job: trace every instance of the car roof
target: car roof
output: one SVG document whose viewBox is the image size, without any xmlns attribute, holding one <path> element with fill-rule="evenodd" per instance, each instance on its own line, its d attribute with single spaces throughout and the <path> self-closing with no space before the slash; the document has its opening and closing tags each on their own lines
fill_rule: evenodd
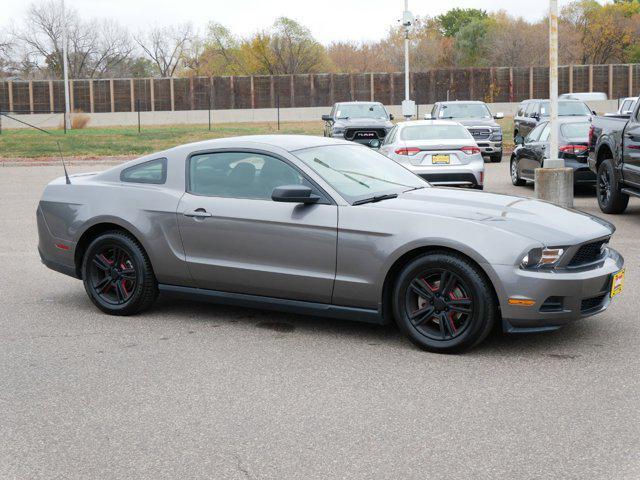
<svg viewBox="0 0 640 480">
<path fill-rule="evenodd" d="M 377 104 L 382 105 L 382 103 L 381 102 L 373 101 L 347 101 L 343 102 L 336 102 L 336 105 L 352 105 L 373 104 Z"/>
<path fill-rule="evenodd" d="M 402 127 L 418 125 L 426 125 L 430 126 L 435 125 L 454 125 L 463 126 L 460 123 L 452 120 L 440 120 L 436 119 L 434 120 L 421 120 L 405 121 L 397 123 L 398 127 Z"/>
<path fill-rule="evenodd" d="M 250 143 L 259 146 L 266 146 L 279 148 L 290 152 L 306 148 L 340 144 L 353 145 L 355 143 L 344 140 L 308 135 L 272 134 L 270 135 L 251 135 L 221 138 L 190 143 L 177 146 L 168 151 L 172 151 L 176 149 L 194 151 L 230 147 L 237 146 L 241 143 Z"/>
<path fill-rule="evenodd" d="M 481 101 L 463 100 L 456 100 L 452 101 L 440 101 L 435 103 L 442 104 L 484 104 L 486 103 Z"/>
</svg>

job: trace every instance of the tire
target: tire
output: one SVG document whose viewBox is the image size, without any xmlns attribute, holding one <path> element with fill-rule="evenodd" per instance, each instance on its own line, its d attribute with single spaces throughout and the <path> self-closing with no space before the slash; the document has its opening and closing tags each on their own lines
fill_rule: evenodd
<svg viewBox="0 0 640 480">
<path fill-rule="evenodd" d="M 624 212 L 627 207 L 629 200 L 629 196 L 621 192 L 620 188 L 616 181 L 615 173 L 611 159 L 605 159 L 599 166 L 597 176 L 596 188 L 598 204 L 602 212 L 609 214 L 619 214 Z"/>
<path fill-rule="evenodd" d="M 501 163 L 502 159 L 502 155 L 501 154 L 499 155 L 494 155 L 490 156 L 490 161 L 493 163 Z"/>
<path fill-rule="evenodd" d="M 481 343 L 491 331 L 499 315 L 491 285 L 479 268 L 463 257 L 458 255 L 446 252 L 432 252 L 420 256 L 409 263 L 400 271 L 395 284 L 392 298 L 394 315 L 401 330 L 413 343 L 422 349 L 438 353 L 457 353 L 465 351 Z"/>
<path fill-rule="evenodd" d="M 108 314 L 126 316 L 141 312 L 151 307 L 158 295 L 157 282 L 149 259 L 145 251 L 135 238 L 126 233 L 118 231 L 111 231 L 103 234 L 94 239 L 87 249 L 82 261 L 82 271 L 84 287 L 90 299 L 99 309 Z"/>
<path fill-rule="evenodd" d="M 473 186 L 473 189 L 478 190 L 484 190 L 484 186 L 483 185 L 479 185 L 477 184 Z"/>
<path fill-rule="evenodd" d="M 515 186 L 524 186 L 526 183 L 526 181 L 520 177 L 518 170 L 518 160 L 513 156 L 510 163 L 510 173 L 512 184 Z"/>
</svg>

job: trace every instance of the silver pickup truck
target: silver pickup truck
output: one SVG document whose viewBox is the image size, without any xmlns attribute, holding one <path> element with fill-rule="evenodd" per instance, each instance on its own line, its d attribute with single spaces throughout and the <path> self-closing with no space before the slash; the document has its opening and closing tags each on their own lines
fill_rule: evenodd
<svg viewBox="0 0 640 480">
<path fill-rule="evenodd" d="M 492 162 L 500 162 L 502 159 L 503 143 L 503 135 L 502 128 L 495 120 L 504 118 L 503 113 L 492 114 L 488 107 L 484 102 L 476 101 L 449 101 L 445 102 L 436 102 L 433 106 L 431 111 L 424 116 L 424 120 L 452 120 L 464 125 L 474 138 L 483 156 L 488 156 Z"/>
</svg>

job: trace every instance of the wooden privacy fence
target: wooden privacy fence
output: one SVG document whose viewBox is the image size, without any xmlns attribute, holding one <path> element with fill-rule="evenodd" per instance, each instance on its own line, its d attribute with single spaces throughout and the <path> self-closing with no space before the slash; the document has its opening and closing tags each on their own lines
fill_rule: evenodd
<svg viewBox="0 0 640 480">
<path fill-rule="evenodd" d="M 363 74 L 316 74 L 269 76 L 243 76 L 168 78 L 95 79 L 70 79 L 71 109 L 88 113 L 146 111 L 275 108 L 329 106 L 338 101 L 361 100 L 376 100 L 388 105 L 399 104 L 404 97 L 404 77 L 402 73 L 367 73 Z M 549 84 L 548 67 L 500 67 L 494 68 L 443 69 L 411 73 L 411 97 L 419 104 L 430 104 L 442 100 L 481 100 L 489 102 L 517 102 L 529 98 L 544 98 L 548 96 Z M 559 93 L 603 91 L 611 98 L 633 96 L 640 88 L 640 64 L 624 65 L 582 65 L 562 66 L 559 70 Z M 0 81 L 0 111 L 19 113 L 55 113 L 64 111 L 64 93 L 62 80 L 22 81 Z"/>
</svg>

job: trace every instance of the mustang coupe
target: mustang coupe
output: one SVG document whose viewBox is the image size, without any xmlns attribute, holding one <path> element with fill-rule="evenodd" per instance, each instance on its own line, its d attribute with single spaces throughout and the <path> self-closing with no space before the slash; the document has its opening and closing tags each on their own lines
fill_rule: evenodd
<svg viewBox="0 0 640 480">
<path fill-rule="evenodd" d="M 603 311 L 623 286 L 623 258 L 607 245 L 615 228 L 599 218 L 530 199 L 465 190 L 434 187 L 399 164 L 369 148 L 343 140 L 304 136 L 250 136 L 206 141 L 176 147 L 97 173 L 83 174 L 55 180 L 46 187 L 37 210 L 40 256 L 47 267 L 82 280 L 90 300 L 104 312 L 117 315 L 132 315 L 151 307 L 159 293 L 231 304 L 378 323 L 396 322 L 409 339 L 421 347 L 436 352 L 462 351 L 481 343 L 496 324 L 511 333 L 556 329 L 573 320 Z"/>
</svg>

